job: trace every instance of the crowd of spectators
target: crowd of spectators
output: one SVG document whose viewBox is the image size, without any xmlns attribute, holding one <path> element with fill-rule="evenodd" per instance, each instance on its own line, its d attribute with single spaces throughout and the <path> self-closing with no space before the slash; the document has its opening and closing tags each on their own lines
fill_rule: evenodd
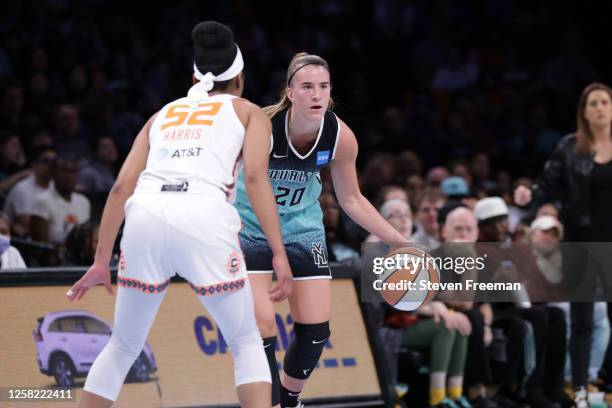
<svg viewBox="0 0 612 408">
<path fill-rule="evenodd" d="M 411 242 L 439 258 L 488 256 L 486 272 L 470 269 L 459 274 L 452 270 L 441 270 L 440 282 L 464 282 L 468 279 L 483 282 L 522 282 L 523 288 L 501 302 L 474 301 L 461 297 L 444 296 L 412 312 L 404 312 L 388 307 L 381 314 L 381 329 L 385 347 L 393 349 L 389 361 L 395 381 L 414 382 L 415 366 L 400 364 L 398 350 L 421 350 L 426 357 L 423 363 L 429 370 L 429 399 L 421 402 L 436 407 L 572 407 L 578 395 L 571 390 L 571 374 L 569 358 L 570 323 L 570 305 L 554 296 L 574 283 L 563 272 L 561 250 L 564 229 L 555 203 L 546 203 L 529 211 L 514 205 L 510 191 L 520 183 L 530 184 L 527 178 L 500 189 L 503 179 L 491 180 L 486 160 L 477 156 L 465 163 L 468 177 L 454 175 L 448 170 L 452 165 L 432 168 L 415 190 L 390 184 L 376 190 L 374 183 L 370 186 L 381 215 Z M 596 302 L 589 371 L 590 393 L 612 392 L 610 372 L 612 353 L 609 349 L 610 327 L 606 302 Z M 331 254 L 338 248 L 365 248 L 360 244 L 380 242 L 378 238 L 365 232 L 344 216 L 339 227 L 337 220 L 337 208 L 324 205 L 323 210 Z M 393 181 L 398 161 L 384 161 L 389 179 Z M 323 180 L 325 201 L 332 201 L 333 195 L 324 176 Z M 481 174 L 481 185 L 474 184 L 475 173 Z M 336 257 L 336 261 L 352 263 L 353 259 Z M 414 390 L 408 400 L 417 404 Z M 482 186 L 489 184 L 498 186 L 490 190 Z M 406 368 L 413 369 L 412 373 L 406 374 Z M 369 179 L 367 170 L 362 179 Z M 405 152 L 398 156 L 411 156 Z"/>
<path fill-rule="evenodd" d="M 29 222 L 22 214 L 32 214 L 33 196 L 53 186 L 50 172 L 65 172 L 44 167 L 49 155 L 36 157 L 44 146 L 52 146 L 56 157 L 78 160 L 77 192 L 90 202 L 90 214 L 72 214 L 63 233 L 36 235 L 59 246 L 73 223 L 99 219 L 104 198 L 140 127 L 164 102 L 181 96 L 191 79 L 192 48 L 190 30 L 198 20 L 215 19 L 230 23 L 246 59 L 246 97 L 263 106 L 275 101 L 283 85 L 284 71 L 293 53 L 304 50 L 324 56 L 331 63 L 336 109 L 355 131 L 360 145 L 359 164 L 367 197 L 376 197 L 369 187 L 394 184 L 413 190 L 422 187 L 426 176 L 441 180 L 446 172 L 466 178 L 478 188 L 505 194 L 513 179 L 535 175 L 561 135 L 572 129 L 576 96 L 585 83 L 603 78 L 607 62 L 598 58 L 591 43 L 596 33 L 584 21 L 590 10 L 548 1 L 531 4 L 515 1 L 474 1 L 469 3 L 384 0 L 353 2 L 346 0 L 322 1 L 270 2 L 282 18 L 253 2 L 238 0 L 204 5 L 193 0 L 174 4 L 151 4 L 144 8 L 126 1 L 5 1 L 0 28 L 0 122 L 2 153 L 0 164 L 0 193 L 15 236 L 32 239 Z M 389 161 L 398 159 L 396 179 L 389 178 Z"/>
</svg>

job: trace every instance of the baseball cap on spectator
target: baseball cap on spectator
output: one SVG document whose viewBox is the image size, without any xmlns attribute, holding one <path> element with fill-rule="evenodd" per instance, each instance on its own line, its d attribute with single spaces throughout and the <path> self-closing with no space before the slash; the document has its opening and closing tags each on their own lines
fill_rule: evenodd
<svg viewBox="0 0 612 408">
<path fill-rule="evenodd" d="M 498 197 L 487 197 L 482 199 L 477 202 L 474 208 L 474 214 L 478 222 L 485 221 L 494 218 L 508 215 L 508 208 L 506 204 L 502 198 Z"/>
<path fill-rule="evenodd" d="M 443 207 L 438 210 L 437 220 L 439 225 L 441 226 L 445 224 L 447 216 L 453 211 L 458 208 L 467 208 L 467 206 L 459 201 L 454 201 L 454 200 L 446 203 Z"/>
<path fill-rule="evenodd" d="M 531 223 L 530 228 L 530 232 L 538 230 L 545 231 L 552 229 L 556 229 L 561 239 L 563 236 L 563 227 L 559 221 L 554 217 L 548 215 L 544 215 L 537 218 Z"/>
<path fill-rule="evenodd" d="M 459 198 L 461 197 L 465 197 L 469 195 L 469 188 L 467 182 L 461 177 L 455 176 L 451 176 L 453 177 L 448 177 L 443 180 L 440 187 L 444 194 L 445 194 L 449 197 L 455 197 Z"/>
</svg>

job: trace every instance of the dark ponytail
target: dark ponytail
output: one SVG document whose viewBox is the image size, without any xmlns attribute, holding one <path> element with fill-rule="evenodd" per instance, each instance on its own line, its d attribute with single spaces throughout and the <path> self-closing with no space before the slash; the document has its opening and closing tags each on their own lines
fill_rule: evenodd
<svg viewBox="0 0 612 408">
<path fill-rule="evenodd" d="M 231 66 L 238 52 L 231 29 L 226 25 L 213 21 L 199 22 L 192 30 L 192 37 L 194 44 L 194 60 L 198 70 L 204 74 L 210 72 L 214 75 L 219 75 Z M 221 90 L 226 88 L 230 81 L 215 82 L 214 90 Z"/>
</svg>

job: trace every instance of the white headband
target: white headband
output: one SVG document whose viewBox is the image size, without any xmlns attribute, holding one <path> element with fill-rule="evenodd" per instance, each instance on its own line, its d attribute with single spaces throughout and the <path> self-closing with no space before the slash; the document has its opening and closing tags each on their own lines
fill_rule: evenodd
<svg viewBox="0 0 612 408">
<path fill-rule="evenodd" d="M 188 93 L 189 97 L 201 96 L 201 93 L 208 97 L 208 93 L 213 87 L 215 81 L 220 82 L 230 80 L 239 74 L 244 69 L 244 63 L 240 49 L 236 43 L 237 54 L 231 66 L 227 70 L 216 76 L 211 73 L 213 72 L 208 72 L 204 74 L 199 70 L 194 62 L 193 68 L 195 78 L 199 80 L 199 82 L 192 86 Z"/>
</svg>

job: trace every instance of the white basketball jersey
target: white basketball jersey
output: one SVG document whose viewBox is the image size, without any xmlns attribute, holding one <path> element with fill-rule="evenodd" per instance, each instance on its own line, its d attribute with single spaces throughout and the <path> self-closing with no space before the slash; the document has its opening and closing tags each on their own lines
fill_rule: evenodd
<svg viewBox="0 0 612 408">
<path fill-rule="evenodd" d="M 141 173 L 135 192 L 151 192 L 151 186 L 170 185 L 212 186 L 221 189 L 231 202 L 235 183 L 235 178 L 238 173 L 245 130 L 234 109 L 232 101 L 236 96 L 225 94 L 220 94 L 207 97 L 190 98 L 185 97 L 169 103 L 160 110 L 149 131 L 149 153 L 145 170 Z"/>
</svg>

